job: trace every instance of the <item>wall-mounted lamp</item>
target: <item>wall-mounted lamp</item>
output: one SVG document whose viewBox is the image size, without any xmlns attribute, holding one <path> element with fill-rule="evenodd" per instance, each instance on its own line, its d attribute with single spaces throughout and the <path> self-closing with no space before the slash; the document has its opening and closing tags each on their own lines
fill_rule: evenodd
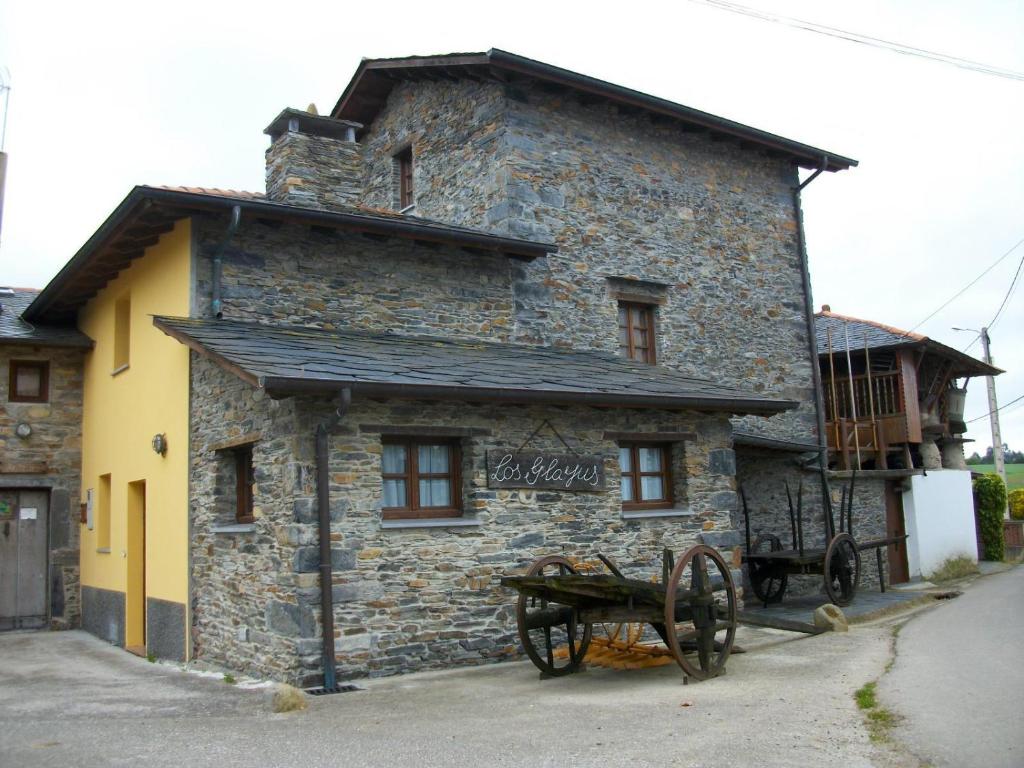
<svg viewBox="0 0 1024 768">
<path fill-rule="evenodd" d="M 16 435 L 20 438 L 27 438 L 31 436 L 33 431 L 31 425 L 27 423 L 23 422 L 16 425 L 15 431 Z"/>
<path fill-rule="evenodd" d="M 161 433 L 154 436 L 151 443 L 154 452 L 162 456 L 166 454 L 167 450 L 167 439 L 165 434 Z"/>
</svg>

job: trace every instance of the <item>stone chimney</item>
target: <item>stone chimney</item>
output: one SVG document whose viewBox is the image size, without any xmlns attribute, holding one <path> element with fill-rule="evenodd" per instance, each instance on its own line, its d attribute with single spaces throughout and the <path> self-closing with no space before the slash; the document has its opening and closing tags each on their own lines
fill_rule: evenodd
<svg viewBox="0 0 1024 768">
<path fill-rule="evenodd" d="M 264 131 L 271 137 L 271 145 L 266 152 L 266 193 L 268 201 L 328 210 L 349 207 L 357 203 L 362 195 L 362 163 L 360 147 L 356 140 L 356 131 L 363 126 L 357 123 L 325 117 L 295 109 L 284 109 Z"/>
</svg>

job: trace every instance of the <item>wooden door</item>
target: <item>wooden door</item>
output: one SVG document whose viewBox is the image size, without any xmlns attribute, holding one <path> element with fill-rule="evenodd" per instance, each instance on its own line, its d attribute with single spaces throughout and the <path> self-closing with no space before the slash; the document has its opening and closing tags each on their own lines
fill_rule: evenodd
<svg viewBox="0 0 1024 768">
<path fill-rule="evenodd" d="M 126 648 L 136 654 L 145 656 L 147 652 L 146 625 L 146 481 L 129 482 L 127 490 L 127 551 L 126 635 L 125 640 Z"/>
<path fill-rule="evenodd" d="M 32 629 L 45 627 L 47 623 L 48 512 L 49 490 L 0 490 L 0 629 Z"/>
<path fill-rule="evenodd" d="M 902 501 L 902 492 L 898 489 L 900 485 L 899 481 L 887 480 L 885 489 L 886 509 L 886 537 L 905 536 L 905 526 Z M 906 540 L 887 546 L 888 570 L 888 579 L 890 584 L 899 584 L 909 581 L 909 569 L 908 565 Z"/>
</svg>

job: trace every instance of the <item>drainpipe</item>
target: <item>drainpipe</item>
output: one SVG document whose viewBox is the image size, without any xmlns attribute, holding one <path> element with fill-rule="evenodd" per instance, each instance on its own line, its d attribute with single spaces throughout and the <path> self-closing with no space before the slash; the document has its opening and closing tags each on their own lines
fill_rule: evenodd
<svg viewBox="0 0 1024 768">
<path fill-rule="evenodd" d="M 814 314 L 801 200 L 801 191 L 827 169 L 829 159 L 827 155 L 823 155 L 820 167 L 803 182 L 793 188 L 793 193 L 797 227 L 798 244 L 806 321 L 808 333 L 808 350 L 812 364 L 812 377 L 814 387 L 819 449 L 818 454 L 818 462 L 822 484 L 823 500 L 823 508 L 831 510 L 831 502 L 826 474 L 827 470 L 827 449 L 824 402 L 817 347 Z"/>
<path fill-rule="evenodd" d="M 215 251 L 213 257 L 213 262 L 211 312 L 216 319 L 222 319 L 221 281 L 222 283 L 222 259 L 223 253 L 228 243 L 237 231 L 240 222 L 241 208 L 238 204 L 232 207 L 230 223 Z"/>
<path fill-rule="evenodd" d="M 325 692 L 336 691 L 336 683 L 332 588 L 333 576 L 331 557 L 330 519 L 329 454 L 329 434 L 344 417 L 351 404 L 351 388 L 345 388 L 339 392 L 336 411 L 325 421 L 319 424 L 316 431 L 316 453 L 318 508 L 319 563 L 321 602 L 323 687 Z"/>
</svg>

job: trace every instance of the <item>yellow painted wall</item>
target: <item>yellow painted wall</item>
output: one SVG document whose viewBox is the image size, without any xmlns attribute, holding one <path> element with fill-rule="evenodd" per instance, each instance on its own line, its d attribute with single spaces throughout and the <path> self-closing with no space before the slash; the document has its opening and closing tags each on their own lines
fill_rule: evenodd
<svg viewBox="0 0 1024 768">
<path fill-rule="evenodd" d="M 100 475 L 111 474 L 110 552 L 97 552 L 97 531 L 82 528 L 81 553 L 81 584 L 124 592 L 128 585 L 128 536 L 129 484 L 145 480 L 146 530 L 145 583 L 147 596 L 188 605 L 188 453 L 189 359 L 188 349 L 152 326 L 152 315 L 188 316 L 190 311 L 191 259 L 190 221 L 182 220 L 104 288 L 79 311 L 79 329 L 96 341 L 94 349 L 85 358 L 82 458 L 82 502 L 89 488 L 98 489 Z M 129 367 L 114 373 L 114 335 L 116 304 L 130 295 Z M 164 457 L 153 451 L 150 441 L 158 433 L 166 433 L 168 448 Z"/>
</svg>

